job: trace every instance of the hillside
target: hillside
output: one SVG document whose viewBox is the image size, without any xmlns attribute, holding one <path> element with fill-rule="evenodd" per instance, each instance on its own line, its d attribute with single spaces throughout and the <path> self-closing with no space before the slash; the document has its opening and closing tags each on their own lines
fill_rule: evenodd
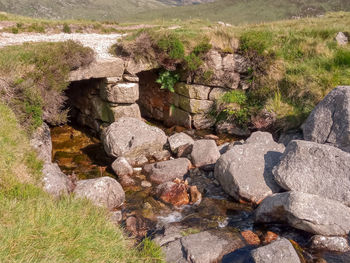
<svg viewBox="0 0 350 263">
<path fill-rule="evenodd" d="M 61 19 L 79 19 L 112 20 L 117 20 L 122 17 L 125 18 L 131 18 L 135 13 L 148 11 L 153 9 L 164 8 L 169 6 L 188 5 L 209 2 L 213 0 L 143 0 L 139 1 L 135 0 L 119 0 L 115 1 L 109 0 L 62 0 L 58 1 L 50 0 L 0 0 L 0 11 L 3 11 L 16 14 L 34 17 Z"/>
<path fill-rule="evenodd" d="M 137 16 L 121 18 L 124 21 L 147 21 L 157 19 L 167 20 L 172 19 L 207 19 L 214 22 L 218 21 L 222 21 L 233 24 L 239 24 L 274 21 L 299 17 L 315 16 L 324 14 L 331 11 L 350 11 L 350 0 L 281 0 L 277 1 L 273 0 L 219 0 L 212 3 L 208 3 L 194 6 L 185 6 L 159 9 L 148 12 L 142 12 L 137 14 Z"/>
</svg>

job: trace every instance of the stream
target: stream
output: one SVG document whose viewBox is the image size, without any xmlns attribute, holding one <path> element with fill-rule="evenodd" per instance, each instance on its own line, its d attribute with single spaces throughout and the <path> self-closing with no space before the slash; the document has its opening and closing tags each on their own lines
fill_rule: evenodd
<svg viewBox="0 0 350 263">
<path fill-rule="evenodd" d="M 189 176 L 189 185 L 196 185 L 203 197 L 200 205 L 186 205 L 178 208 L 162 202 L 155 197 L 154 187 L 146 187 L 142 183 L 147 179 L 137 167 L 132 178 L 135 183 L 129 186 L 123 186 L 126 194 L 126 201 L 120 209 L 124 225 L 129 217 L 137 218 L 138 229 L 132 235 L 140 241 L 145 235 L 152 236 L 164 225 L 171 223 L 180 225 L 186 233 L 196 233 L 201 231 L 214 229 L 229 235 L 238 240 L 243 240 L 240 233 L 244 231 L 252 231 L 258 235 L 260 239 L 268 238 L 268 234 L 272 232 L 291 240 L 303 262 L 324 262 L 333 263 L 350 262 L 350 254 L 322 253 L 315 253 L 307 249 L 308 241 L 312 235 L 283 225 L 255 225 L 253 219 L 254 207 L 248 204 L 243 204 L 236 202 L 224 193 L 218 182 L 214 178 L 213 171 L 204 171 L 197 169 L 191 169 Z M 51 132 L 53 147 L 53 161 L 57 162 L 63 172 L 68 175 L 74 175 L 78 180 L 109 176 L 117 179 L 109 165 L 115 160 L 107 156 L 99 139 L 91 135 L 88 130 L 74 125 L 66 125 L 59 127 L 52 127 Z M 209 135 L 211 131 L 189 131 L 190 135 L 196 139 L 204 138 Z M 216 141 L 219 146 L 226 142 L 231 142 L 238 139 L 228 136 L 220 136 Z M 224 257 L 223 262 L 235 262 L 235 258 L 228 255 Z M 174 130 L 161 127 L 169 136 Z M 248 245 L 243 250 L 253 247 Z"/>
</svg>

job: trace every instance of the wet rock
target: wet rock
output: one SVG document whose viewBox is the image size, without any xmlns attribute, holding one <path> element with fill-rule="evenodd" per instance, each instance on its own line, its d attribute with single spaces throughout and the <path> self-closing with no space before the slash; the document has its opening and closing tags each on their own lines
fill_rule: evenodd
<svg viewBox="0 0 350 263">
<path fill-rule="evenodd" d="M 193 145 L 194 141 L 190 136 L 185 133 L 181 132 L 182 133 L 177 133 L 169 137 L 168 140 L 170 147 L 171 151 L 175 154 L 177 154 L 179 146 L 180 147 L 186 145 Z"/>
<path fill-rule="evenodd" d="M 258 207 L 255 213 L 255 218 L 256 222 L 264 223 L 275 222 L 284 222 L 298 229 L 311 233 L 329 236 L 347 235 L 350 230 L 350 208 L 344 205 L 339 202 L 317 196 L 310 194 L 298 192 L 286 192 L 267 197 Z"/>
<path fill-rule="evenodd" d="M 197 187 L 198 186 L 191 186 L 190 189 L 190 203 L 195 205 L 199 205 L 201 203 L 202 199 L 202 195 L 199 191 Z"/>
<path fill-rule="evenodd" d="M 108 177 L 103 177 L 101 178 L 85 180 L 78 181 L 74 193 L 77 198 L 84 198 L 89 199 L 93 203 L 98 206 L 102 206 L 107 208 L 111 210 L 122 205 L 125 200 L 125 193 L 123 189 L 119 183 L 115 179 Z"/>
<path fill-rule="evenodd" d="M 241 233 L 241 234 L 247 243 L 248 245 L 252 245 L 255 246 L 260 245 L 260 240 L 257 234 L 256 234 L 250 230 L 246 230 L 242 232 Z"/>
<path fill-rule="evenodd" d="M 347 34 L 346 34 L 342 32 L 338 32 L 338 33 L 335 39 L 338 44 L 338 45 L 343 46 L 348 44 L 349 40 Z"/>
<path fill-rule="evenodd" d="M 133 168 L 124 157 L 118 157 L 112 164 L 112 168 L 114 172 L 115 172 L 117 176 L 129 176 L 133 174 Z"/>
<path fill-rule="evenodd" d="M 30 145 L 34 148 L 37 153 L 37 157 L 41 160 L 46 163 L 51 163 L 52 161 L 52 146 L 51 135 L 49 126 L 45 123 L 43 123 L 41 127 L 37 128 L 35 132 L 33 134 L 30 140 Z"/>
<path fill-rule="evenodd" d="M 191 165 L 190 161 L 188 159 L 184 158 L 180 158 L 178 159 L 160 162 L 152 164 L 145 165 L 143 169 L 148 177 L 149 177 L 150 181 L 159 184 L 171 181 L 177 178 L 182 180 L 187 173 Z"/>
<path fill-rule="evenodd" d="M 123 176 L 119 176 L 118 179 L 120 183 L 123 187 L 127 187 L 134 186 L 136 184 L 135 180 L 130 177 L 131 176 L 125 175 L 121 175 Z"/>
<path fill-rule="evenodd" d="M 303 136 L 302 131 L 298 130 L 292 130 L 294 131 L 285 132 L 287 133 L 282 133 L 279 138 L 278 143 L 280 143 L 286 146 L 292 141 L 295 140 L 303 140 Z"/>
<path fill-rule="evenodd" d="M 144 217 L 131 216 L 127 218 L 125 222 L 126 226 L 126 229 L 132 236 L 140 238 L 146 236 L 147 232 L 148 227 L 149 228 L 147 219 L 143 218 Z"/>
<path fill-rule="evenodd" d="M 161 129 L 151 126 L 140 120 L 132 118 L 124 117 L 119 119 L 103 131 L 102 138 L 105 150 L 109 156 L 118 157 L 136 158 L 140 156 L 152 156 L 154 153 L 162 151 L 167 141 L 167 137 Z"/>
<path fill-rule="evenodd" d="M 350 207 L 350 154 L 334 147 L 306 141 L 292 141 L 287 147 L 281 159 L 280 164 L 275 167 L 273 172 L 276 182 L 282 187 L 287 190 L 296 191 L 318 195 L 322 197 L 339 201 Z"/>
<path fill-rule="evenodd" d="M 45 163 L 43 167 L 42 174 L 43 172 L 43 186 L 45 191 L 51 195 L 57 198 L 64 195 L 68 195 L 73 189 L 74 186 L 67 176 L 64 174 L 56 163 Z"/>
<path fill-rule="evenodd" d="M 203 263 L 218 262 L 225 254 L 229 253 L 238 247 L 243 247 L 243 242 L 239 239 L 235 239 L 231 236 L 212 231 L 205 231 L 197 234 L 193 234 L 183 237 L 181 240 L 182 247 L 187 257 L 188 262 L 199 263 Z"/>
<path fill-rule="evenodd" d="M 296 251 L 291 243 L 286 238 L 282 238 L 268 245 L 254 249 L 251 253 L 252 258 L 253 262 L 260 263 L 282 263 L 280 262 L 289 263 L 299 263 L 301 262 Z"/>
<path fill-rule="evenodd" d="M 121 103 L 125 104 L 129 103 L 131 104 L 136 102 L 139 98 L 139 85 L 136 83 L 117 83 L 115 84 L 107 84 L 103 86 L 100 90 L 100 95 L 103 100 L 114 103 Z"/>
<path fill-rule="evenodd" d="M 280 187 L 276 184 L 272 173 L 272 169 L 279 161 L 283 151 L 284 151 L 284 146 L 275 142 L 274 141 L 271 134 L 263 132 L 254 132 L 251 136 L 243 145 L 237 145 L 220 157 L 215 167 L 215 177 L 220 183 L 225 191 L 226 192 L 233 197 L 238 200 L 242 199 L 250 202 L 257 203 L 261 202 L 264 198 L 276 192 L 280 192 Z"/>
<path fill-rule="evenodd" d="M 193 145 L 192 153 L 191 154 L 192 162 L 194 166 L 198 167 L 215 164 L 216 162 L 220 157 L 220 153 L 217 146 L 215 141 L 213 140 L 197 140 Z"/>
<path fill-rule="evenodd" d="M 278 234 L 275 233 L 271 231 L 267 231 L 265 235 L 263 236 L 262 241 L 262 242 L 264 245 L 269 244 L 274 241 L 278 238 Z"/>
<path fill-rule="evenodd" d="M 152 185 L 150 182 L 146 181 L 142 181 L 141 184 L 141 186 L 145 188 L 149 188 L 153 186 Z"/>
<path fill-rule="evenodd" d="M 221 144 L 223 145 L 218 146 L 218 149 L 221 155 L 222 155 L 228 151 L 230 143 L 226 142 L 228 143 Z"/>
<path fill-rule="evenodd" d="M 239 136 L 249 136 L 251 133 L 248 129 L 239 127 L 237 124 L 231 122 L 225 121 L 219 121 L 216 125 L 216 132 L 219 134 L 229 134 Z"/>
<path fill-rule="evenodd" d="M 183 183 L 166 182 L 158 186 L 156 190 L 157 195 L 163 202 L 174 205 L 175 206 L 180 206 L 184 205 L 189 204 L 190 200 L 187 192 L 188 190 L 187 186 Z"/>
<path fill-rule="evenodd" d="M 310 248 L 314 250 L 326 250 L 334 252 L 340 252 L 344 253 L 350 251 L 350 248 L 349 243 L 347 238 L 343 237 L 329 237 L 318 235 L 314 235 L 316 236 L 313 236 L 310 242 Z"/>
<path fill-rule="evenodd" d="M 342 150 L 350 152 L 350 86 L 340 86 L 331 91 L 315 108 L 311 113 L 306 121 L 302 126 L 304 138 L 306 140 L 324 144 L 329 144 L 342 149 Z"/>
</svg>

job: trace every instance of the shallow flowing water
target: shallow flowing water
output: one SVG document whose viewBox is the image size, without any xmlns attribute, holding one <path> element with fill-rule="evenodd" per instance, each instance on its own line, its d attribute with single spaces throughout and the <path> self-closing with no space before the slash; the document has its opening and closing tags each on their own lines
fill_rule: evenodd
<svg viewBox="0 0 350 263">
<path fill-rule="evenodd" d="M 282 225 L 256 226 L 253 222 L 253 206 L 237 203 L 224 193 L 222 189 L 215 179 L 212 171 L 200 171 L 196 169 L 190 171 L 189 178 L 190 184 L 198 187 L 203 196 L 202 202 L 198 206 L 190 205 L 176 207 L 166 204 L 155 198 L 153 187 L 142 187 L 141 182 L 147 180 L 140 170 L 136 171 L 132 177 L 136 183 L 132 186 L 124 187 L 126 194 L 126 201 L 121 209 L 124 222 L 130 215 L 142 220 L 139 231 L 141 236 L 146 234 L 151 235 L 155 230 L 168 223 L 177 223 L 185 227 L 190 234 L 204 230 L 215 229 L 226 233 L 235 234 L 235 238 L 242 239 L 239 233 L 246 230 L 252 230 L 262 238 L 269 230 L 296 242 L 295 246 L 304 262 L 323 262 L 318 260 L 324 258 L 328 263 L 350 262 L 350 254 L 342 254 L 327 253 L 319 255 L 303 249 L 311 235 Z M 88 130 L 67 125 L 52 128 L 51 133 L 53 145 L 53 160 L 58 163 L 63 172 L 68 175 L 74 175 L 80 180 L 108 176 L 118 179 L 110 168 L 113 159 L 107 156 L 99 139 L 89 135 Z M 219 145 L 236 139 L 228 136 L 223 136 L 216 141 Z M 190 134 L 196 139 L 202 138 L 211 132 L 201 131 Z M 231 254 L 223 258 L 223 262 L 235 262 Z M 166 130 L 162 128 L 169 134 L 175 130 Z M 251 246 L 247 246 L 242 250 L 251 249 Z"/>
</svg>

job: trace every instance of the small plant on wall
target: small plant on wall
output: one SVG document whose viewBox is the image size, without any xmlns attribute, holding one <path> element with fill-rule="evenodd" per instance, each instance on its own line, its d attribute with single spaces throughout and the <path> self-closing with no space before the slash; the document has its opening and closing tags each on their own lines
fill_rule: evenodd
<svg viewBox="0 0 350 263">
<path fill-rule="evenodd" d="M 179 74 L 176 73 L 171 71 L 163 71 L 159 74 L 159 78 L 155 81 L 160 84 L 161 84 L 161 89 L 166 89 L 170 91 L 170 92 L 174 92 L 174 87 L 176 83 L 180 80 L 180 78 Z"/>
</svg>

